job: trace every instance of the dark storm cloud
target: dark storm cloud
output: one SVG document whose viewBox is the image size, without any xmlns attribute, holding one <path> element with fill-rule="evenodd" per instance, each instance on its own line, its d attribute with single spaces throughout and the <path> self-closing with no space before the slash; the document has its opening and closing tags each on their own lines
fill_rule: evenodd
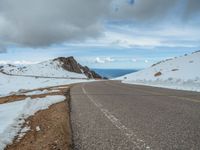
<svg viewBox="0 0 200 150">
<path fill-rule="evenodd" d="M 133 5 L 135 0 L 128 0 L 128 3 L 132 5 Z"/>
<path fill-rule="evenodd" d="M 16 44 L 20 46 L 36 47 L 47 46 L 60 43 L 67 41 L 85 40 L 87 37 L 96 38 L 103 32 L 104 24 L 104 20 L 127 20 L 132 20 L 137 21 L 137 24 L 150 20 L 155 20 L 159 21 L 164 20 L 170 22 L 165 18 L 171 15 L 176 17 L 176 12 L 181 13 L 181 17 L 189 19 L 193 16 L 199 13 L 200 7 L 200 0 L 0 0 L 0 42 L 4 45 Z M 116 11 L 113 11 L 113 5 L 116 1 L 120 1 Z M 148 27 L 148 23 L 143 25 Z"/>
<path fill-rule="evenodd" d="M 200 13 L 200 1 L 198 0 L 189 0 L 187 1 L 188 3 L 186 7 L 185 13 L 184 13 L 187 18 L 187 19 L 192 16 L 195 15 L 199 15 Z"/>
<path fill-rule="evenodd" d="M 131 6 L 124 3 L 119 7 L 117 13 L 113 13 L 112 16 L 116 19 L 126 19 L 130 20 L 130 19 L 138 21 L 149 21 L 151 20 L 156 21 L 160 21 L 164 20 L 169 22 L 171 20 L 167 20 L 165 19 L 170 19 L 170 17 L 177 17 L 178 20 L 187 20 L 194 15 L 197 15 L 200 11 L 200 1 L 198 0 L 135 0 Z"/>
<path fill-rule="evenodd" d="M 6 48 L 4 47 L 0 47 L 0 53 L 5 53 L 6 52 Z"/>
<path fill-rule="evenodd" d="M 69 40 L 81 40 L 87 37 L 97 37 L 101 33 L 102 29 L 102 25 L 100 23 L 100 19 L 105 15 L 103 14 L 108 14 L 110 0 L 19 0 L 15 1 L 11 0 L 0 0 L 0 35 L 4 40 L 12 43 L 16 43 L 21 45 L 37 47 L 38 46 L 47 46 L 54 43 L 58 43 Z"/>
</svg>

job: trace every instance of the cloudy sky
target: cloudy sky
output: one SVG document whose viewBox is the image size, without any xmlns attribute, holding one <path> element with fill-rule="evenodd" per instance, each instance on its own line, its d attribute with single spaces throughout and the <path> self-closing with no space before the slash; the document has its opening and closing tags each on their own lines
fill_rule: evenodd
<svg viewBox="0 0 200 150">
<path fill-rule="evenodd" d="M 0 64 L 10 63 L 19 64 L 28 64 L 35 63 L 60 56 L 75 56 L 82 64 L 87 65 L 93 68 L 142 68 L 147 67 L 160 60 L 193 52 L 200 49 L 200 0 L 55 0 L 0 0 Z"/>
</svg>

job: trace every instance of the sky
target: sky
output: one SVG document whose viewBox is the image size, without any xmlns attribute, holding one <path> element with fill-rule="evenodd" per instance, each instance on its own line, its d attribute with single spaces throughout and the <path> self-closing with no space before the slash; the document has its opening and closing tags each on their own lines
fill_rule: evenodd
<svg viewBox="0 0 200 150">
<path fill-rule="evenodd" d="M 132 69 L 140 69 L 148 67 L 160 60 L 166 59 L 183 55 L 187 53 L 191 53 L 200 49 L 200 0 L 194 0 L 127 0 L 55 0 L 20 0 L 16 1 L 10 0 L 0 0 L 0 64 L 5 64 L 9 63 L 16 64 L 31 64 L 36 63 L 57 57 L 62 56 L 66 57 L 70 56 L 74 56 L 81 64 L 86 65 L 92 68 L 109 68 Z"/>
</svg>

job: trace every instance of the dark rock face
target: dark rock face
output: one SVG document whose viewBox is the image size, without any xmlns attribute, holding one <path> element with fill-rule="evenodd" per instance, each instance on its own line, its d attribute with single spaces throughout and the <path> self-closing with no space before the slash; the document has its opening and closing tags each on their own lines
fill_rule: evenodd
<svg viewBox="0 0 200 150">
<path fill-rule="evenodd" d="M 63 69 L 65 69 L 65 70 L 77 73 L 84 73 L 88 78 L 93 79 L 102 79 L 102 77 L 95 72 L 91 70 L 86 66 L 83 66 L 78 63 L 74 58 L 75 57 L 70 56 L 72 57 L 60 57 L 53 60 L 54 61 L 59 61 L 62 65 Z"/>
<path fill-rule="evenodd" d="M 3 66 L 0 66 L 0 72 L 3 72 Z"/>
<path fill-rule="evenodd" d="M 102 79 L 102 77 L 94 71 L 89 69 L 87 66 L 83 66 L 85 67 L 81 66 L 81 68 L 86 76 L 89 78 Z"/>
<path fill-rule="evenodd" d="M 65 70 L 78 73 L 82 73 L 80 67 L 80 66 L 74 58 L 72 57 L 64 58 L 66 57 L 60 57 L 53 60 L 54 61 L 59 61 L 62 65 L 62 66 Z"/>
</svg>

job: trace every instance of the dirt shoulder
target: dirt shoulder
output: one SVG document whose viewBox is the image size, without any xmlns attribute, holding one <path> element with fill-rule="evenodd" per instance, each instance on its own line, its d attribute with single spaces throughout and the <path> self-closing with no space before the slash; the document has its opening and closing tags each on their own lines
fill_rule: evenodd
<svg viewBox="0 0 200 150">
<path fill-rule="evenodd" d="M 58 88 L 61 89 L 61 93 L 66 96 L 66 100 L 63 102 L 52 105 L 49 109 L 43 110 L 38 112 L 33 116 L 29 117 L 26 121 L 25 125 L 27 125 L 31 128 L 19 142 L 17 136 L 12 145 L 7 146 L 6 150 L 68 150 L 72 149 L 72 136 L 70 123 L 69 106 L 69 89 L 63 88 L 64 89 Z"/>
<path fill-rule="evenodd" d="M 3 97 L 0 97 L 0 104 L 8 103 L 11 102 L 23 100 L 28 97 L 33 98 L 33 99 L 36 98 L 43 98 L 47 96 L 48 95 L 66 95 L 64 94 L 68 91 L 66 90 L 69 90 L 69 86 L 65 85 L 61 86 L 57 86 L 45 88 L 40 88 L 32 90 L 29 90 L 25 92 L 23 92 L 17 95 L 11 95 Z M 43 94 L 33 95 L 28 96 L 24 95 L 28 92 L 31 92 L 41 90 L 54 90 L 52 89 L 57 90 L 61 90 L 58 92 L 52 92 L 47 94 Z"/>
</svg>

